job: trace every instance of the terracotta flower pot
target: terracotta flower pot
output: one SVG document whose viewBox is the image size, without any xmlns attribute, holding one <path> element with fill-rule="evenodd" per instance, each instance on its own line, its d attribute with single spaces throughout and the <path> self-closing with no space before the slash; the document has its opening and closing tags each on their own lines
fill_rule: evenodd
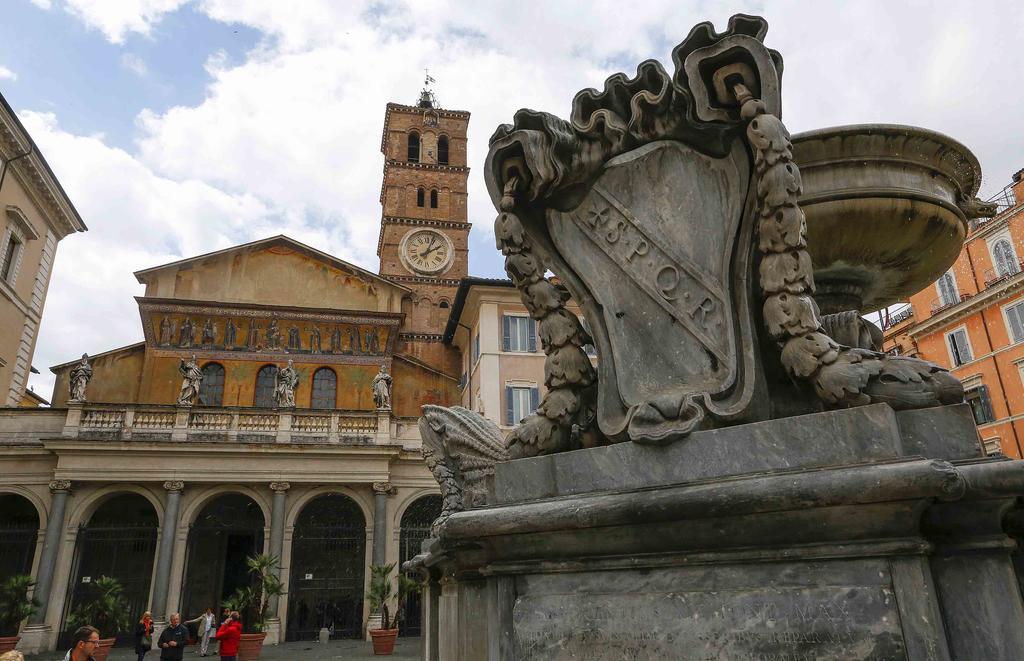
<svg viewBox="0 0 1024 661">
<path fill-rule="evenodd" d="M 111 648 L 114 644 L 116 639 L 112 637 L 113 638 L 101 639 L 93 653 L 93 659 L 96 661 L 104 661 L 106 660 Z"/>
<path fill-rule="evenodd" d="M 0 637 L 0 654 L 10 651 L 15 649 L 17 644 L 21 637 L 17 635 L 8 637 L 4 636 Z"/>
<path fill-rule="evenodd" d="M 260 633 L 243 633 L 240 638 L 237 657 L 239 661 L 254 661 L 260 658 L 263 642 L 267 635 L 264 631 Z"/>
<path fill-rule="evenodd" d="M 377 629 L 369 631 L 372 641 L 374 655 L 391 655 L 393 652 L 398 633 L 398 628 L 393 629 Z"/>
</svg>

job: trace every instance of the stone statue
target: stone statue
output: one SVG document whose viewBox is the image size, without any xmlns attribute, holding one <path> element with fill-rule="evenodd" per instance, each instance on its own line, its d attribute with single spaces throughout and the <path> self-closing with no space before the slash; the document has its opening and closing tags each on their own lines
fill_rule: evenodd
<svg viewBox="0 0 1024 661">
<path fill-rule="evenodd" d="M 81 361 L 70 370 L 69 379 L 70 401 L 75 402 L 86 402 L 86 389 L 89 381 L 91 380 L 93 371 L 89 363 L 87 354 L 83 353 Z"/>
<path fill-rule="evenodd" d="M 488 484 L 493 481 L 494 464 L 509 458 L 502 432 L 490 421 L 478 414 L 461 407 L 443 407 L 425 404 L 418 424 L 422 441 L 421 452 L 427 466 L 439 484 L 442 496 L 442 512 L 432 525 L 432 534 L 437 535 L 438 529 L 451 514 L 487 503 Z"/>
<path fill-rule="evenodd" d="M 196 359 L 196 355 L 192 354 L 191 358 L 187 363 L 183 358 L 180 362 L 179 367 L 179 372 L 183 378 L 182 382 L 180 392 L 176 402 L 177 406 L 191 406 L 197 401 L 203 377 L 202 371 L 198 365 Z"/>
<path fill-rule="evenodd" d="M 378 409 L 391 409 L 391 390 L 393 379 L 387 372 L 386 364 L 382 364 L 378 372 L 375 376 L 372 382 L 372 391 L 375 404 Z"/>
<path fill-rule="evenodd" d="M 293 366 L 293 361 L 289 359 L 286 367 L 277 371 L 275 381 L 274 398 L 276 406 L 280 408 L 287 408 L 295 406 L 295 390 L 298 384 L 298 377 L 297 372 Z"/>
</svg>

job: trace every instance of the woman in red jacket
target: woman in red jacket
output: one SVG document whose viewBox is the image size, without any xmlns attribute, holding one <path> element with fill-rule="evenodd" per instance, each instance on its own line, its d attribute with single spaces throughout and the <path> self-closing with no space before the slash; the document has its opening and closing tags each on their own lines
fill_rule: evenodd
<svg viewBox="0 0 1024 661">
<path fill-rule="evenodd" d="M 221 661 L 236 661 L 239 643 L 242 631 L 242 626 L 240 620 L 240 614 L 236 611 L 232 611 L 227 619 L 219 628 L 216 634 L 216 639 L 221 642 L 219 652 Z"/>
</svg>

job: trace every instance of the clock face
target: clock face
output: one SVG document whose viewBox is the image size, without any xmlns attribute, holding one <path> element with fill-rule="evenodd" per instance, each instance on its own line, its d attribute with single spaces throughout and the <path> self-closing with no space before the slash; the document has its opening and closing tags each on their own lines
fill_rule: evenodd
<svg viewBox="0 0 1024 661">
<path fill-rule="evenodd" d="M 422 273 L 437 273 L 446 269 L 452 262 L 454 250 L 450 239 L 440 232 L 425 229 L 411 232 L 403 239 L 401 247 L 401 257 L 406 266 L 412 270 Z"/>
</svg>

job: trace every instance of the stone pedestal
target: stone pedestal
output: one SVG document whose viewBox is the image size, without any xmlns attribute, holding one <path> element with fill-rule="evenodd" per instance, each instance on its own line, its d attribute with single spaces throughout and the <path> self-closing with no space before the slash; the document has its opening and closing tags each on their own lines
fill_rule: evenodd
<svg viewBox="0 0 1024 661">
<path fill-rule="evenodd" d="M 1007 529 L 1024 496 L 1024 462 L 983 457 L 971 414 L 965 405 L 896 413 L 884 404 L 696 433 L 668 447 L 623 444 L 497 464 L 491 506 L 453 515 L 414 563 L 426 571 L 424 659 L 575 659 L 921 659 L 1024 659 L 1024 610 L 1011 556 L 1017 545 Z"/>
<path fill-rule="evenodd" d="M 268 617 L 266 623 L 264 630 L 267 635 L 263 642 L 264 646 L 271 645 L 277 645 L 282 641 L 281 632 L 281 621 L 279 617 Z"/>
<path fill-rule="evenodd" d="M 56 634 L 49 625 L 43 624 L 29 624 L 22 629 L 16 649 L 25 655 L 33 655 L 55 649 Z"/>
</svg>

